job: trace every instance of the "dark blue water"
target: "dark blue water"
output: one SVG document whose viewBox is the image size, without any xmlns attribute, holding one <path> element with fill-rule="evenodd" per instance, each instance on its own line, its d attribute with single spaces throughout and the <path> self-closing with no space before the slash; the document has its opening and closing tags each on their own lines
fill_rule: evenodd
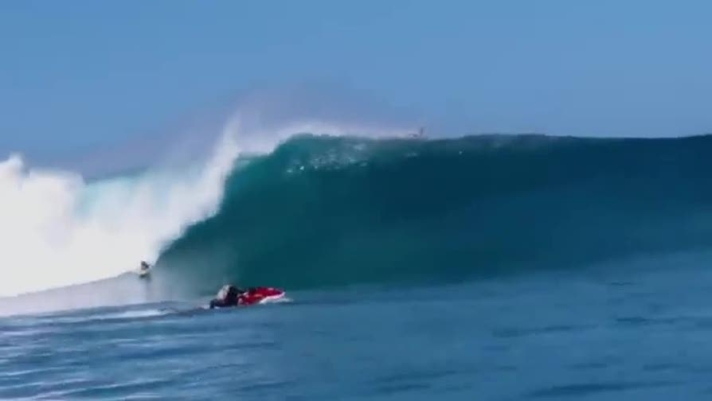
<svg viewBox="0 0 712 401">
<path fill-rule="evenodd" d="M 705 265 L 711 255 L 700 253 L 626 261 L 567 272 L 542 272 L 446 285 L 301 291 L 291 293 L 292 303 L 220 311 L 196 310 L 191 302 L 150 304 L 28 316 L 5 317 L 0 320 L 0 399 L 101 399 L 380 400 L 550 400 L 569 399 L 602 400 L 703 400 L 712 397 L 709 375 L 712 370 L 712 272 Z"/>
</svg>

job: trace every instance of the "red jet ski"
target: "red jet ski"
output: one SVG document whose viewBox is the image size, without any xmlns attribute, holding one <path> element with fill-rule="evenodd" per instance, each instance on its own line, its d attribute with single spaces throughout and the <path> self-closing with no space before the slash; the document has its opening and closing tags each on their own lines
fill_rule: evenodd
<svg viewBox="0 0 712 401">
<path fill-rule="evenodd" d="M 283 298 L 285 295 L 285 291 L 277 288 L 267 287 L 252 287 L 238 296 L 238 305 L 249 305 L 265 303 Z"/>
<path fill-rule="evenodd" d="M 224 285 L 216 296 L 210 303 L 210 309 L 217 308 L 254 305 L 275 301 L 285 297 L 285 292 L 281 289 L 270 287 L 253 287 L 243 290 L 231 285 Z"/>
</svg>

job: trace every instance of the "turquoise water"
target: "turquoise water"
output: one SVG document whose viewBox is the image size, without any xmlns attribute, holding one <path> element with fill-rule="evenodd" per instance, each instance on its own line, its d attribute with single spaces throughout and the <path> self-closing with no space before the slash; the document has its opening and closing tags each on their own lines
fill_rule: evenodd
<svg viewBox="0 0 712 401">
<path fill-rule="evenodd" d="M 156 280 L 165 280 L 188 297 L 211 294 L 226 281 L 238 281 L 247 286 L 273 285 L 293 289 L 337 288 L 357 284 L 445 283 L 543 270 L 570 270 L 642 255 L 662 257 L 669 253 L 712 249 L 712 189 L 708 172 L 712 170 L 712 136 L 677 139 L 587 139 L 521 135 L 517 136 L 478 136 L 439 140 L 369 140 L 356 138 L 296 137 L 234 172 L 226 184 L 226 193 L 218 214 L 192 227 L 164 250 L 156 265 Z"/>
<path fill-rule="evenodd" d="M 535 136 L 490 136 L 435 140 L 382 140 L 304 136 L 292 138 L 271 153 L 242 161 L 227 180 L 225 196 L 216 215 L 192 226 L 163 249 L 149 280 L 134 274 L 0 301 L 0 328 L 0 399 L 131 399 L 384 400 L 709 399 L 712 393 L 707 374 L 712 370 L 712 272 L 712 187 L 710 183 L 712 136 L 677 139 L 584 139 Z M 200 308 L 227 281 L 244 286 L 284 287 L 294 302 L 212 312 Z M 49 308 L 66 311 L 36 314 Z"/>
<path fill-rule="evenodd" d="M 631 262 L 623 272 L 618 264 L 564 274 L 550 272 L 448 285 L 292 292 L 292 303 L 228 310 L 200 310 L 190 303 L 159 303 L 0 319 L 0 399 L 185 399 L 324 400 L 524 400 L 557 399 L 616 400 L 709 399 L 712 389 L 708 379 L 712 366 L 712 307 L 708 299 L 712 289 L 712 273 L 698 262 L 710 255 L 684 255 L 666 260 Z"/>
</svg>

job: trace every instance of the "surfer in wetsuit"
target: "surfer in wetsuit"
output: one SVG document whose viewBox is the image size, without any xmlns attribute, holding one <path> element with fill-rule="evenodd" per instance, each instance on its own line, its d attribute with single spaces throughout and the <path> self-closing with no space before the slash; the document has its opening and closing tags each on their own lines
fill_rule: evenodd
<svg viewBox="0 0 712 401">
<path fill-rule="evenodd" d="M 141 271 L 144 272 L 148 271 L 150 267 L 150 266 L 147 262 L 143 261 L 141 261 L 140 268 Z"/>
</svg>

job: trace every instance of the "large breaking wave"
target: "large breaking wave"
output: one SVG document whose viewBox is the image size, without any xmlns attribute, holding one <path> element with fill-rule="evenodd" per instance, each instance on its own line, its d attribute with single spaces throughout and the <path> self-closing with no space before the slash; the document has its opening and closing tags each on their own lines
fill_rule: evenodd
<svg viewBox="0 0 712 401">
<path fill-rule="evenodd" d="M 461 280 L 477 276 L 545 268 L 571 268 L 621 258 L 705 249 L 712 247 L 712 188 L 708 179 L 712 166 L 712 136 L 671 139 L 587 139 L 530 135 L 508 136 L 478 136 L 450 139 L 371 139 L 306 135 L 293 137 L 270 153 L 254 159 L 230 174 L 218 213 L 194 225 L 162 253 L 155 274 L 196 295 L 209 293 L 228 280 L 247 285 L 276 285 L 291 289 L 373 283 Z"/>
<path fill-rule="evenodd" d="M 90 183 L 69 172 L 27 170 L 18 156 L 0 164 L 0 297 L 108 279 L 101 284 L 102 301 L 130 302 L 137 293 L 131 288 L 154 288 L 151 298 L 163 299 L 178 294 L 190 297 L 211 294 L 228 280 L 245 285 L 273 285 L 296 289 L 375 283 L 454 281 L 473 277 L 552 268 L 574 268 L 623 258 L 712 249 L 712 191 L 707 174 L 712 167 L 712 136 L 669 139 L 590 139 L 536 135 L 489 135 L 445 139 L 395 138 L 387 132 L 353 127 L 304 124 L 246 134 L 237 119 L 228 125 L 212 153 L 187 167 L 156 169 L 130 176 Z M 126 276 L 112 284 L 111 279 L 137 267 L 139 260 L 157 261 L 151 282 Z"/>
<path fill-rule="evenodd" d="M 220 135 L 202 135 L 206 141 L 216 141 L 211 151 L 184 164 L 158 162 L 147 170 L 112 178 L 89 182 L 76 172 L 53 169 L 29 168 L 18 154 L 14 154 L 0 164 L 0 298 L 110 279 L 136 269 L 141 260 L 156 261 L 164 249 L 181 236 L 188 227 L 217 213 L 225 190 L 225 181 L 235 166 L 248 159 L 249 155 L 269 152 L 274 145 L 294 132 L 321 130 L 338 133 L 347 128 L 306 122 L 277 130 L 261 131 L 252 121 L 254 117 L 244 119 L 238 115 L 230 120 Z M 377 130 L 371 135 L 382 135 Z"/>
</svg>

